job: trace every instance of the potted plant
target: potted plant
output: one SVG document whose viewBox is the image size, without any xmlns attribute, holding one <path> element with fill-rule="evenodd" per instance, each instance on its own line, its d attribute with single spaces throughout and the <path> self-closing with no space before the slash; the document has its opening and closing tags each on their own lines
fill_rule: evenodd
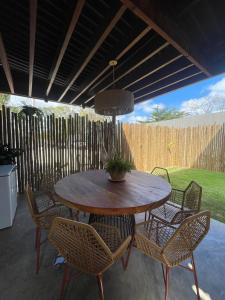
<svg viewBox="0 0 225 300">
<path fill-rule="evenodd" d="M 115 154 L 112 158 L 108 159 L 108 160 L 105 167 L 106 171 L 107 172 L 109 173 L 111 178 L 109 179 L 112 181 L 116 181 L 116 182 L 125 180 L 126 173 L 131 171 L 133 168 L 133 164 L 129 161 L 125 159 L 122 158 L 119 154 Z"/>
<path fill-rule="evenodd" d="M 2 145 L 4 144 L 0 144 L 0 165 L 4 165 L 15 164 L 15 157 L 21 155 L 21 150 L 17 149 L 12 149 L 8 144 Z"/>
</svg>

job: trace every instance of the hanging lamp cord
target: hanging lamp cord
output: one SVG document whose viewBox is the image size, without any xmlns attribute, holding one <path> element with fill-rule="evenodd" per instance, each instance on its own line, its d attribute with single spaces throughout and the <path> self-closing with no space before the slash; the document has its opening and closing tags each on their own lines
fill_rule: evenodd
<svg viewBox="0 0 225 300">
<path fill-rule="evenodd" d="M 115 79 L 115 66 L 114 65 L 112 66 L 113 70 L 112 69 L 113 77 L 113 86 L 115 89 L 115 81 L 114 83 Z"/>
</svg>

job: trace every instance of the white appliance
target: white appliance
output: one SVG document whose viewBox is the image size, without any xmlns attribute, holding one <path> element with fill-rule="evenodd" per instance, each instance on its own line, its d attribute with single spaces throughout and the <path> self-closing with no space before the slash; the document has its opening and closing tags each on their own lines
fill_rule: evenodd
<svg viewBox="0 0 225 300">
<path fill-rule="evenodd" d="M 17 191 L 16 170 L 16 166 L 14 165 L 0 165 L 0 229 L 12 226 L 17 206 Z"/>
</svg>

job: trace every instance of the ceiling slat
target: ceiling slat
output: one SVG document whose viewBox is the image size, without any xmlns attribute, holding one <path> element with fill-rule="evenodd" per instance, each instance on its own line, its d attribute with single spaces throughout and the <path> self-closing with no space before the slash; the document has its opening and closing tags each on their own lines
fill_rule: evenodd
<svg viewBox="0 0 225 300">
<path fill-rule="evenodd" d="M 160 78 L 159 79 L 152 82 L 144 86 L 143 86 L 140 88 L 133 91 L 134 94 L 146 88 L 151 86 L 152 85 L 170 77 L 187 69 L 195 65 L 192 64 L 190 64 L 180 69 L 176 70 L 176 71 L 169 74 Z"/>
<path fill-rule="evenodd" d="M 123 57 L 135 44 L 139 41 L 149 32 L 151 28 L 149 27 L 147 27 L 131 42 L 115 57 L 115 61 L 116 59 L 117 61 Z M 95 82 L 107 71 L 112 67 L 109 65 L 107 65 L 90 83 L 77 95 L 76 96 L 70 103 L 72 104 L 73 103 Z M 102 79 L 98 81 L 98 85 L 99 84 L 106 78 L 104 76 Z"/>
<path fill-rule="evenodd" d="M 141 1 L 135 0 L 121 0 L 121 2 L 127 6 L 130 10 L 150 26 L 162 37 L 167 41 L 175 48 L 184 56 L 188 59 L 202 71 L 207 77 L 211 76 L 210 72 L 209 72 L 205 66 L 204 66 L 190 54 L 187 50 L 190 47 L 185 48 L 179 44 L 180 38 L 178 38 L 178 34 L 176 35 L 177 39 L 172 38 L 170 34 L 168 29 L 171 25 L 171 20 L 167 19 L 162 14 L 159 14 L 159 9 L 155 9 L 156 5 L 159 5 L 159 0 L 158 2 L 154 1 L 149 1 L 145 0 Z M 178 26 L 176 26 L 177 33 L 179 30 Z M 179 36 L 184 36 L 185 32 L 181 35 Z M 185 39 L 185 37 L 183 37 L 183 44 Z M 167 28 L 167 33 L 166 30 L 162 28 Z M 174 23 L 172 27 L 175 27 Z M 156 21 L 154 21 L 157 20 L 157 24 Z"/>
<path fill-rule="evenodd" d="M 35 45 L 36 29 L 37 11 L 37 0 L 30 0 L 29 4 L 30 6 L 30 14 L 29 33 L 30 33 L 29 40 L 29 89 L 28 94 L 30 98 L 32 96 L 33 78 L 34 57 L 35 53 Z"/>
<path fill-rule="evenodd" d="M 158 48 L 154 51 L 152 52 L 136 64 L 130 68 L 124 73 L 118 77 L 113 81 L 109 84 L 99 91 L 99 93 L 105 90 L 109 87 L 117 82 L 127 75 L 133 71 L 138 67 L 144 63 L 155 55 L 168 46 L 169 46 L 169 43 L 167 42 L 163 44 Z M 95 95 L 91 96 L 93 97 L 88 98 L 85 102 L 85 104 L 87 103 L 95 97 Z"/>
<path fill-rule="evenodd" d="M 57 74 L 59 68 L 62 61 L 64 55 L 68 46 L 70 40 L 75 28 L 85 3 L 85 0 L 78 0 L 76 7 L 75 7 L 73 15 L 66 34 L 65 37 L 64 41 L 60 50 L 60 52 L 53 70 L 49 84 L 47 88 L 46 94 L 48 97 L 48 95 L 50 91 Z"/>
<path fill-rule="evenodd" d="M 14 85 L 12 76 L 9 63 L 8 60 L 7 55 L 4 44 L 3 39 L 1 33 L 0 34 L 0 60 L 3 66 L 4 71 L 7 79 L 10 90 L 11 93 L 14 94 Z"/>
<path fill-rule="evenodd" d="M 82 64 L 77 72 L 72 79 L 69 84 L 59 98 L 58 101 L 61 101 L 65 95 L 71 87 L 78 77 L 82 72 L 92 58 L 100 47 L 106 38 L 112 30 L 121 17 L 125 11 L 126 10 L 126 6 L 122 5 L 121 7 L 115 15 L 103 33 L 100 38 L 92 49 L 88 56 L 87 56 L 85 60 Z"/>
<path fill-rule="evenodd" d="M 135 101 L 139 99 L 150 95 L 156 92 L 171 86 L 183 81 L 198 75 L 204 73 L 201 71 L 199 71 L 186 77 L 180 79 L 176 81 L 161 87 L 157 89 L 142 95 L 135 98 Z"/>
<path fill-rule="evenodd" d="M 131 86 L 142 80 L 158 71 L 172 63 L 182 57 L 184 57 L 181 54 L 172 59 L 161 65 L 155 69 L 142 76 L 135 80 L 130 83 L 124 87 L 122 88 L 126 89 Z"/>
</svg>

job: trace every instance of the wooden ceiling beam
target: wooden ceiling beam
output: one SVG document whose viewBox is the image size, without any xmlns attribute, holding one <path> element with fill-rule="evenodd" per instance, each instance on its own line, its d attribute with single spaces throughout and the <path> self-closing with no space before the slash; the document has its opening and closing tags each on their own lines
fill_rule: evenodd
<svg viewBox="0 0 225 300">
<path fill-rule="evenodd" d="M 151 28 L 150 27 L 146 27 L 138 36 L 134 38 L 134 40 L 127 45 L 115 58 L 117 61 L 123 57 L 127 52 L 149 32 Z M 112 67 L 109 65 L 107 65 L 89 84 L 70 102 L 70 104 L 74 103 L 85 91 L 90 87 L 107 71 Z M 109 76 L 109 74 L 107 74 L 107 75 L 97 82 L 96 86 L 102 82 L 103 80 Z"/>
<path fill-rule="evenodd" d="M 133 81 L 124 87 L 122 88 L 126 89 L 131 86 L 142 80 L 158 71 L 165 67 L 174 62 L 180 58 L 183 57 L 180 53 L 179 55 L 178 55 L 172 59 L 163 64 L 140 77 L 134 81 Z"/>
<path fill-rule="evenodd" d="M 69 84 L 59 98 L 58 101 L 61 101 L 71 87 L 79 76 L 90 61 L 93 57 L 104 41 L 110 33 L 114 27 L 117 23 L 124 13 L 126 9 L 126 5 L 122 5 L 109 24 L 91 51 L 82 64 L 79 69 L 76 73 L 72 79 Z"/>
<path fill-rule="evenodd" d="M 0 34 L 0 60 L 1 62 L 6 76 L 10 90 L 11 93 L 14 94 L 14 85 L 12 76 L 9 63 L 8 60 L 7 55 L 4 44 L 3 39 L 1 33 Z"/>
<path fill-rule="evenodd" d="M 178 25 L 172 22 L 169 16 L 165 16 L 165 12 L 162 12 L 162 10 L 159 6 L 159 1 L 155 0 L 150 1 L 146 0 L 120 0 L 125 5 L 135 14 L 150 26 L 156 32 L 175 48 L 192 63 L 202 71 L 206 76 L 210 77 L 211 75 L 205 66 L 204 66 L 199 62 L 200 58 L 199 50 L 198 53 L 198 59 L 193 57 L 194 51 L 194 45 L 188 44 L 187 46 L 187 41 L 189 40 L 184 32 L 180 30 Z"/>
<path fill-rule="evenodd" d="M 176 81 L 161 87 L 157 89 L 142 95 L 137 97 L 134 99 L 135 101 L 139 99 L 150 95 L 156 92 L 164 89 L 171 86 L 183 81 L 198 75 L 204 73 L 201 71 L 199 71 L 195 73 L 180 79 Z"/>
<path fill-rule="evenodd" d="M 30 9 L 29 28 L 29 77 L 28 92 L 28 96 L 30 97 L 32 96 L 33 78 L 33 68 L 34 64 L 35 46 L 36 31 L 37 11 L 37 0 L 31 0 L 29 1 Z"/>
<path fill-rule="evenodd" d="M 81 13 L 85 3 L 85 0 L 78 0 L 76 6 L 74 10 L 73 15 L 71 20 L 61 48 L 57 60 L 53 69 L 49 84 L 48 85 L 46 93 L 47 97 L 49 94 L 51 89 L 61 63 L 67 48 L 73 33 L 76 26 Z"/>
<path fill-rule="evenodd" d="M 105 90 L 109 87 L 117 82 L 127 75 L 133 71 L 138 67 L 144 63 L 158 53 L 168 46 L 169 46 L 169 42 L 168 44 L 167 42 L 163 44 L 158 48 L 152 52 L 136 64 L 130 68 L 124 73 L 118 77 L 113 81 L 109 84 L 99 91 L 97 92 L 99 93 Z M 88 98 L 85 102 L 85 104 L 92 100 L 95 96 L 94 94 L 92 97 Z"/>
<path fill-rule="evenodd" d="M 157 83 L 172 76 L 177 74 L 195 65 L 192 64 L 190 64 L 186 66 L 173 72 L 168 74 L 168 75 L 162 77 L 157 80 L 154 81 L 138 89 L 133 91 L 134 94 L 140 91 Z"/>
</svg>

